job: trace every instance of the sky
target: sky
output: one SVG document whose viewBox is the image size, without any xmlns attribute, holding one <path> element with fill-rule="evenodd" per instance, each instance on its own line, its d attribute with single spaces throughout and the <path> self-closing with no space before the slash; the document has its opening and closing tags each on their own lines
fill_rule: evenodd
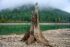
<svg viewBox="0 0 70 47">
<path fill-rule="evenodd" d="M 57 8 L 70 13 L 70 0 L 0 0 L 0 10 L 9 8 L 13 8 L 21 6 L 27 4 L 28 4 L 30 3 L 35 4 L 37 1 L 39 5 L 39 8 L 48 7 L 50 7 Z"/>
</svg>

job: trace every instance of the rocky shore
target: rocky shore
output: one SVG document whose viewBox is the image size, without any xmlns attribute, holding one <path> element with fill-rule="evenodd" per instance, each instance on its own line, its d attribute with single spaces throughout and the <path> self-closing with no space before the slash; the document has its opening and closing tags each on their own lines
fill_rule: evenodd
<svg viewBox="0 0 70 47">
<path fill-rule="evenodd" d="M 45 37 L 49 42 L 49 43 L 55 47 L 70 47 L 70 29 L 59 29 L 55 30 L 47 30 L 43 32 L 42 32 Z M 20 41 L 24 35 L 25 34 L 19 35 L 13 34 L 15 35 L 0 35 L 0 47 L 48 47 L 50 46 L 45 46 L 42 44 L 36 42 L 30 45 L 26 45 L 25 43 Z"/>
</svg>

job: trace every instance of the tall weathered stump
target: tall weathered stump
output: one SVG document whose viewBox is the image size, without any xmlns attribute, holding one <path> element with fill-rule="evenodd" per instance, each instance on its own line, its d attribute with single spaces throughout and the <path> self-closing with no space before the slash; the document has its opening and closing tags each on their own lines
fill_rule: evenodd
<svg viewBox="0 0 70 47">
<path fill-rule="evenodd" d="M 35 8 L 35 12 L 32 12 L 31 23 L 31 27 L 30 32 L 26 32 L 22 40 L 22 41 L 26 41 L 26 45 L 27 44 L 30 44 L 35 42 L 36 41 L 45 45 L 51 46 L 49 44 L 49 43 L 45 38 L 40 31 L 39 19 L 38 12 L 38 3 L 36 3 Z M 26 40 L 25 39 L 26 37 Z"/>
</svg>

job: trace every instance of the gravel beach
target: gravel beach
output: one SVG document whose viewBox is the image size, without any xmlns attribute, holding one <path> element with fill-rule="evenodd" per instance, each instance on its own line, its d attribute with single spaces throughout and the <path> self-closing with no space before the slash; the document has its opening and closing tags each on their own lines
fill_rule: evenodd
<svg viewBox="0 0 70 47">
<path fill-rule="evenodd" d="M 49 42 L 49 43 L 55 47 L 70 47 L 70 29 L 59 29 L 55 30 L 47 30 L 43 32 L 42 32 L 45 37 Z M 0 47 L 48 47 L 50 46 L 46 46 L 40 43 L 35 42 L 35 43 L 28 45 L 27 46 L 25 42 L 22 42 L 20 41 L 24 35 L 25 34 L 19 35 L 13 34 L 15 35 L 0 35 Z"/>
</svg>

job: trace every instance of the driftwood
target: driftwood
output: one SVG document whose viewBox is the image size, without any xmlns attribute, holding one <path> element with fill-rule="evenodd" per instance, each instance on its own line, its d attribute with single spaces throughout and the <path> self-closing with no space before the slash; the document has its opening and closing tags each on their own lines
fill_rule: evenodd
<svg viewBox="0 0 70 47">
<path fill-rule="evenodd" d="M 38 21 L 39 17 L 38 16 L 38 4 L 36 2 L 35 9 L 35 13 L 32 12 L 31 23 L 31 27 L 30 32 L 26 32 L 23 39 L 22 40 L 22 41 L 26 41 L 26 44 L 30 44 L 35 42 L 36 41 L 39 43 L 41 43 L 45 45 L 50 46 L 48 40 L 45 39 L 45 38 L 40 31 L 39 19 Z M 52 46 L 51 45 L 51 47 L 52 47 Z"/>
</svg>

